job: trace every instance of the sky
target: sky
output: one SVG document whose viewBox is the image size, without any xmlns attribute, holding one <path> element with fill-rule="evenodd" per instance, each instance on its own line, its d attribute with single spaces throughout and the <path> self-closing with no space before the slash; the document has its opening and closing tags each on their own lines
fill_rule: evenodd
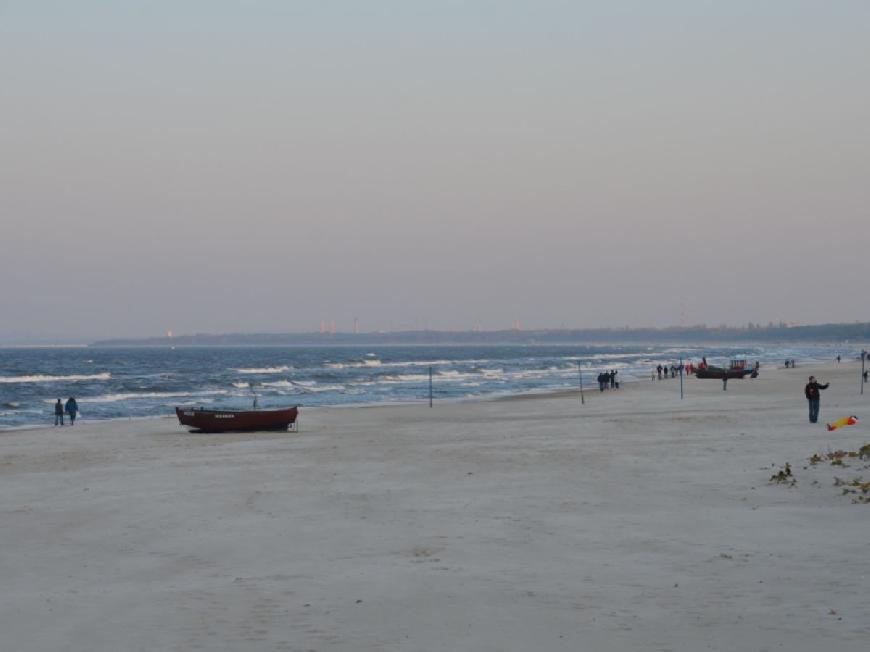
<svg viewBox="0 0 870 652">
<path fill-rule="evenodd" d="M 193 333 L 315 331 L 324 320 L 347 332 L 357 318 L 361 330 L 508 328 L 643 326 L 870 320 L 870 4 L 864 0 L 703 1 L 458 0 L 0 1 L 0 341 Z"/>
</svg>

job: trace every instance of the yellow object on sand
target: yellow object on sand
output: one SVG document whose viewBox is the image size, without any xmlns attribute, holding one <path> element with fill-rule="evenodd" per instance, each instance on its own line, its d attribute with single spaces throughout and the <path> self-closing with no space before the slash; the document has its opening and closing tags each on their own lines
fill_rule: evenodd
<svg viewBox="0 0 870 652">
<path fill-rule="evenodd" d="M 855 425 L 859 419 L 855 416 L 848 416 L 840 419 L 834 422 L 827 424 L 827 430 L 832 431 L 844 426 Z"/>
</svg>

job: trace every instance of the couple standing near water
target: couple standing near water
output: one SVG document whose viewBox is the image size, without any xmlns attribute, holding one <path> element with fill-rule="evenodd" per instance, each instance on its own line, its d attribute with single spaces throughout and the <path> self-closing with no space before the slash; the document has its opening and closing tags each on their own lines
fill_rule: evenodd
<svg viewBox="0 0 870 652">
<path fill-rule="evenodd" d="M 70 397 L 64 406 L 61 399 L 58 398 L 54 408 L 55 420 L 55 426 L 64 426 L 64 414 L 69 415 L 70 425 L 74 425 L 78 410 L 76 399 L 74 397 Z"/>
</svg>

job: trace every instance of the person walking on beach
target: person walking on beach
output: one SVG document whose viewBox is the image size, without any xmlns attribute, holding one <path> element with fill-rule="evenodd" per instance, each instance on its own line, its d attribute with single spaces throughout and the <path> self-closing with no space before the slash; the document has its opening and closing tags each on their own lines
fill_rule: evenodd
<svg viewBox="0 0 870 652">
<path fill-rule="evenodd" d="M 662 372 L 663 368 L 661 364 L 659 364 L 656 368 L 658 376 L 658 380 L 661 380 L 662 378 Z"/>
<path fill-rule="evenodd" d="M 64 426 L 64 407 L 62 402 L 59 397 L 54 407 L 55 419 L 55 426 Z"/>
<path fill-rule="evenodd" d="M 817 423 L 820 403 L 820 390 L 824 390 L 829 387 L 829 383 L 823 384 L 819 384 L 814 376 L 810 376 L 809 381 L 805 388 L 805 395 L 809 404 L 809 423 Z"/>
<path fill-rule="evenodd" d="M 838 353 L 837 359 L 836 357 L 837 363 L 839 365 L 841 361 L 841 357 Z"/>
<path fill-rule="evenodd" d="M 74 397 L 70 397 L 67 401 L 65 405 L 65 411 L 69 416 L 70 421 L 70 425 L 74 425 L 78 410 L 76 399 Z"/>
</svg>

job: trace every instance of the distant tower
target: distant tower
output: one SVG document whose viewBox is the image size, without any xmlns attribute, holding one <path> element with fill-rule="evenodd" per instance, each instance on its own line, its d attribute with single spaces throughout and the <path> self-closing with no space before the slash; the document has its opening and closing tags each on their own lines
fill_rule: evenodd
<svg viewBox="0 0 870 652">
<path fill-rule="evenodd" d="M 520 329 L 520 324 L 519 320 L 513 320 L 512 325 L 512 330 L 515 331 L 519 331 Z"/>
<path fill-rule="evenodd" d="M 171 329 L 169 330 L 167 330 L 166 335 L 167 338 L 171 340 L 173 337 L 173 333 Z"/>
<path fill-rule="evenodd" d="M 359 322 L 358 318 L 354 318 L 353 327 L 353 333 L 355 334 L 359 334 Z"/>
<path fill-rule="evenodd" d="M 325 320 L 321 320 L 320 323 L 320 328 L 319 330 L 320 334 L 324 334 L 326 331 L 326 325 Z"/>
</svg>

